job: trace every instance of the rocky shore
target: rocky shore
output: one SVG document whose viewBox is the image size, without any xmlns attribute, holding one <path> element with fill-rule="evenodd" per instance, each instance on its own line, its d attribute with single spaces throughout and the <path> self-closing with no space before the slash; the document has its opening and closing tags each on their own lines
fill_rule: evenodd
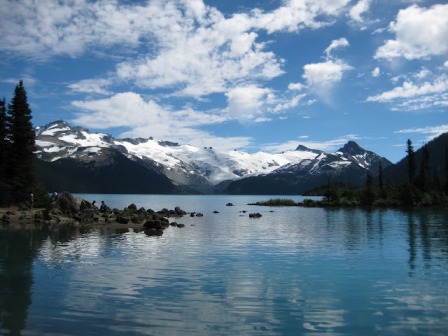
<svg viewBox="0 0 448 336">
<path fill-rule="evenodd" d="M 151 209 L 139 208 L 134 204 L 131 204 L 122 210 L 109 208 L 106 204 L 102 203 L 99 207 L 85 200 L 74 197 L 69 193 L 63 192 L 53 199 L 50 207 L 46 209 L 38 208 L 31 209 L 29 208 L 16 206 L 5 208 L 0 208 L 0 228 L 7 229 L 44 229 L 55 230 L 63 228 L 81 228 L 85 229 L 92 228 L 101 228 L 124 232 L 130 230 L 139 231 L 143 231 L 150 236 L 158 236 L 162 235 L 164 230 L 170 226 L 182 228 L 186 225 L 176 222 L 183 216 L 188 213 L 178 207 L 172 210 L 164 209 L 157 211 Z M 197 216 L 202 214 L 190 213 L 190 215 Z"/>
</svg>

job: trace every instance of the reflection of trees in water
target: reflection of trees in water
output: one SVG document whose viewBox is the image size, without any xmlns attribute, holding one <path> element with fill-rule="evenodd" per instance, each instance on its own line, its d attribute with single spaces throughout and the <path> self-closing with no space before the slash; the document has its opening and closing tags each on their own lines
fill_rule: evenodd
<svg viewBox="0 0 448 336">
<path fill-rule="evenodd" d="M 419 255 L 420 255 L 425 269 L 431 268 L 431 262 L 433 258 L 441 256 L 447 261 L 446 254 L 446 250 L 448 246 L 448 213 L 444 211 L 436 212 L 428 210 L 407 212 L 408 238 L 409 248 L 409 265 L 411 272 L 415 269 Z"/>
<path fill-rule="evenodd" d="M 441 258 L 448 262 L 447 254 L 448 242 L 448 211 L 444 210 L 425 209 L 413 210 L 380 209 L 338 208 L 325 209 L 326 213 L 326 228 L 331 234 L 333 240 L 341 243 L 345 251 L 350 251 L 364 248 L 367 243 L 385 245 L 385 239 L 397 239 L 397 244 L 404 243 L 408 246 L 410 275 L 417 267 L 421 266 L 426 269 L 431 268 L 434 258 Z"/>
<path fill-rule="evenodd" d="M 25 326 L 27 318 L 28 308 L 31 303 L 31 289 L 33 282 L 33 276 L 32 271 L 34 258 L 43 241 L 43 235 L 36 232 L 24 231 L 2 231 L 0 235 L 0 330 L 7 335 L 20 335 Z"/>
</svg>

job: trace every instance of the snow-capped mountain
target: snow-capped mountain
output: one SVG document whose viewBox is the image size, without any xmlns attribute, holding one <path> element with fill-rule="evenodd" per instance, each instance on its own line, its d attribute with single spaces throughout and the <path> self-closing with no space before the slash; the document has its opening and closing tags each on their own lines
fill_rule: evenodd
<svg viewBox="0 0 448 336">
<path fill-rule="evenodd" d="M 201 192 L 212 192 L 213 187 L 224 181 L 240 180 L 248 177 L 284 174 L 293 174 L 298 171 L 313 175 L 321 173 L 329 169 L 343 169 L 350 165 L 355 165 L 363 171 L 372 167 L 382 158 L 372 152 L 366 151 L 353 142 L 348 143 L 336 153 L 330 154 L 300 146 L 294 150 L 273 154 L 262 152 L 251 154 L 239 151 L 217 151 L 210 147 L 199 148 L 194 146 L 152 139 L 116 139 L 107 134 L 91 133 L 87 130 L 79 127 L 72 127 L 64 121 L 56 121 L 45 126 L 36 128 L 36 145 L 38 158 L 47 162 L 56 162 L 62 159 L 73 159 L 77 161 L 91 164 L 98 167 L 110 164 L 107 153 L 113 151 L 118 153 L 130 160 L 160 173 L 169 178 L 174 185 L 184 187 Z"/>
</svg>

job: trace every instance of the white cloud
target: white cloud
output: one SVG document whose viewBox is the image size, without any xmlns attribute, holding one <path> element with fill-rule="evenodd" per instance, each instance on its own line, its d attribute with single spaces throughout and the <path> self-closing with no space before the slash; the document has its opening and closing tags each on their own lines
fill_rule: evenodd
<svg viewBox="0 0 448 336">
<path fill-rule="evenodd" d="M 352 7 L 349 13 L 351 19 L 356 22 L 361 23 L 365 20 L 362 18 L 362 14 L 363 14 L 369 10 L 371 2 L 371 0 L 359 0 L 356 5 Z"/>
<path fill-rule="evenodd" d="M 25 87 L 31 87 L 35 86 L 38 81 L 35 77 L 28 75 L 24 75 L 19 78 L 6 78 L 1 80 L 2 82 L 16 85 L 18 84 L 20 80 L 22 80 Z"/>
<path fill-rule="evenodd" d="M 98 1 L 94 2 L 86 0 L 68 1 L 42 1 L 22 0 L 19 5 L 15 0 L 2 0 L 0 4 L 2 8 L 8 8 L 8 11 L 0 11 L 0 30 L 9 33 L 0 35 L 0 48 L 4 50 L 28 54 L 36 58 L 46 58 L 55 55 L 66 55 L 75 57 L 85 52 L 89 46 L 137 46 L 144 26 L 149 17 L 137 9 L 129 6 L 120 6 L 117 1 Z"/>
<path fill-rule="evenodd" d="M 242 120 L 249 120 L 257 118 L 261 113 L 263 107 L 268 99 L 272 97 L 272 93 L 269 89 L 265 89 L 257 87 L 252 85 L 253 86 L 237 87 L 232 89 L 226 94 L 228 101 L 228 107 L 227 109 L 229 114 L 237 119 Z"/>
<path fill-rule="evenodd" d="M 257 123 L 268 122 L 272 121 L 272 118 L 260 117 L 258 118 L 257 118 L 253 121 Z"/>
<path fill-rule="evenodd" d="M 424 79 L 429 74 L 425 72 L 425 76 L 415 76 L 418 82 L 413 82 L 409 79 L 405 80 L 401 86 L 398 86 L 389 91 L 387 91 L 377 95 L 368 97 L 367 102 L 393 103 L 396 104 L 394 109 L 399 110 L 419 110 L 431 107 L 448 106 L 448 76 L 444 74 L 434 78 L 432 82 L 428 81 L 418 81 L 418 79 Z"/>
<path fill-rule="evenodd" d="M 326 57 L 326 62 L 313 63 L 304 65 L 302 78 L 306 80 L 307 87 L 310 91 L 319 97 L 329 105 L 331 102 L 331 92 L 335 84 L 341 81 L 344 73 L 352 69 L 352 67 L 340 59 L 335 58 L 331 55 L 332 51 L 338 48 L 350 46 L 346 38 L 340 38 L 331 42 L 329 46 L 325 50 Z"/>
<path fill-rule="evenodd" d="M 390 23 L 389 30 L 395 34 L 395 40 L 389 40 L 377 50 L 375 57 L 389 59 L 399 57 L 403 57 L 410 60 L 419 59 L 440 55 L 448 54 L 448 4 L 438 4 L 427 9 L 414 5 L 398 12 L 396 21 Z"/>
<path fill-rule="evenodd" d="M 288 31 L 293 32 L 298 31 L 307 27 L 316 29 L 330 24 L 329 18 L 339 15 L 351 0 L 285 0 L 284 5 L 270 12 L 265 12 L 258 10 L 254 11 L 254 23 L 256 27 L 266 29 L 268 33 L 272 33 L 280 31 Z"/>
<path fill-rule="evenodd" d="M 291 83 L 288 85 L 288 89 L 292 91 L 299 91 L 303 89 L 303 84 L 299 83 Z"/>
<path fill-rule="evenodd" d="M 379 67 L 376 67 L 372 72 L 372 76 L 375 77 L 379 77 L 381 73 L 381 72 Z"/>
<path fill-rule="evenodd" d="M 300 95 L 295 95 L 288 99 L 284 99 L 279 101 L 275 107 L 273 107 L 272 112 L 276 113 L 288 110 L 298 106 L 301 100 L 306 97 L 306 94 L 298 94 Z"/>
<path fill-rule="evenodd" d="M 118 64 L 116 72 L 117 78 L 122 81 L 131 81 L 145 89 L 171 88 L 183 95 L 198 97 L 212 93 L 224 93 L 236 83 L 269 80 L 282 74 L 283 60 L 276 57 L 274 53 L 265 50 L 265 44 L 257 42 L 257 30 L 264 30 L 270 33 L 282 31 L 296 31 L 306 28 L 318 28 L 330 24 L 332 18 L 340 14 L 351 0 L 285 0 L 280 7 L 266 12 L 258 9 L 226 17 L 214 7 L 208 6 L 201 0 L 189 1 L 185 0 L 153 1 L 137 4 L 123 4 L 116 0 L 37 1 L 23 0 L 19 6 L 12 0 L 0 0 L 1 7 L 9 9 L 0 13 L 0 29 L 9 33 L 0 35 L 0 49 L 11 52 L 24 53 L 37 58 L 51 57 L 55 55 L 66 55 L 74 57 L 103 48 L 114 48 L 114 54 L 142 47 L 148 50 L 147 54 L 136 59 L 129 59 Z M 108 91 L 104 86 L 92 87 L 93 83 L 81 82 L 71 85 L 72 90 L 83 91 L 89 89 L 102 95 Z"/>
<path fill-rule="evenodd" d="M 304 66 L 304 72 L 303 77 L 311 87 L 324 88 L 330 87 L 341 80 L 343 75 L 345 71 L 352 69 L 352 67 L 339 60 L 334 61 L 329 59 L 328 61 L 320 63 L 308 64 Z"/>
<path fill-rule="evenodd" d="M 164 107 L 152 100 L 145 101 L 139 94 L 128 92 L 123 92 L 108 98 L 93 100 L 76 101 L 71 104 L 80 111 L 72 122 L 85 127 L 97 129 L 105 129 L 125 126 L 130 129 L 120 135 L 124 137 L 142 137 L 147 138 L 152 136 L 158 139 L 174 141 L 182 143 L 188 143 L 200 146 L 205 143 L 216 148 L 225 149 L 232 149 L 247 146 L 252 140 L 248 137 L 235 137 L 223 138 L 215 136 L 199 129 L 199 126 L 220 123 L 226 120 L 224 117 L 200 112 L 190 109 L 175 111 Z"/>
<path fill-rule="evenodd" d="M 99 78 L 101 79 L 87 79 L 74 83 L 68 85 L 69 89 L 74 92 L 92 94 L 108 95 L 112 93 L 105 88 L 112 84 L 112 79 Z"/>
<path fill-rule="evenodd" d="M 348 47 L 349 45 L 349 43 L 347 39 L 345 38 L 339 38 L 341 39 L 333 40 L 330 45 L 327 49 L 325 49 L 326 56 L 327 54 L 327 59 L 330 59 L 331 57 L 331 52 L 335 49 L 343 47 Z"/>
<path fill-rule="evenodd" d="M 423 134 L 427 135 L 426 141 L 429 141 L 442 134 L 448 132 L 448 124 L 441 124 L 443 125 L 434 126 L 430 126 L 419 128 L 409 129 L 405 129 L 397 131 L 394 133 L 404 134 L 408 134 L 412 133 Z"/>
</svg>

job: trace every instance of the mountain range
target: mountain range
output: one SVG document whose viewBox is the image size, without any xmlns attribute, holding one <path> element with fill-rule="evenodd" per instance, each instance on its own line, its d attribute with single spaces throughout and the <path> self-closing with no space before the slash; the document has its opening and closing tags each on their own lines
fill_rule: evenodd
<svg viewBox="0 0 448 336">
<path fill-rule="evenodd" d="M 55 121 L 45 126 L 36 127 L 37 169 L 40 178 L 47 190 L 65 190 L 78 193 L 211 193 L 248 194 L 301 194 L 308 189 L 330 182 L 364 183 L 367 171 L 377 174 L 380 163 L 385 170 L 394 166 L 385 158 L 362 148 L 355 141 L 350 141 L 333 154 L 301 146 L 289 151 L 274 154 L 261 152 L 251 154 L 236 150 L 223 152 L 215 150 L 211 147 L 198 148 L 187 144 L 181 144 L 149 138 L 125 139 L 117 139 L 108 134 L 92 133 L 82 127 L 73 127 L 64 121 Z"/>
</svg>

